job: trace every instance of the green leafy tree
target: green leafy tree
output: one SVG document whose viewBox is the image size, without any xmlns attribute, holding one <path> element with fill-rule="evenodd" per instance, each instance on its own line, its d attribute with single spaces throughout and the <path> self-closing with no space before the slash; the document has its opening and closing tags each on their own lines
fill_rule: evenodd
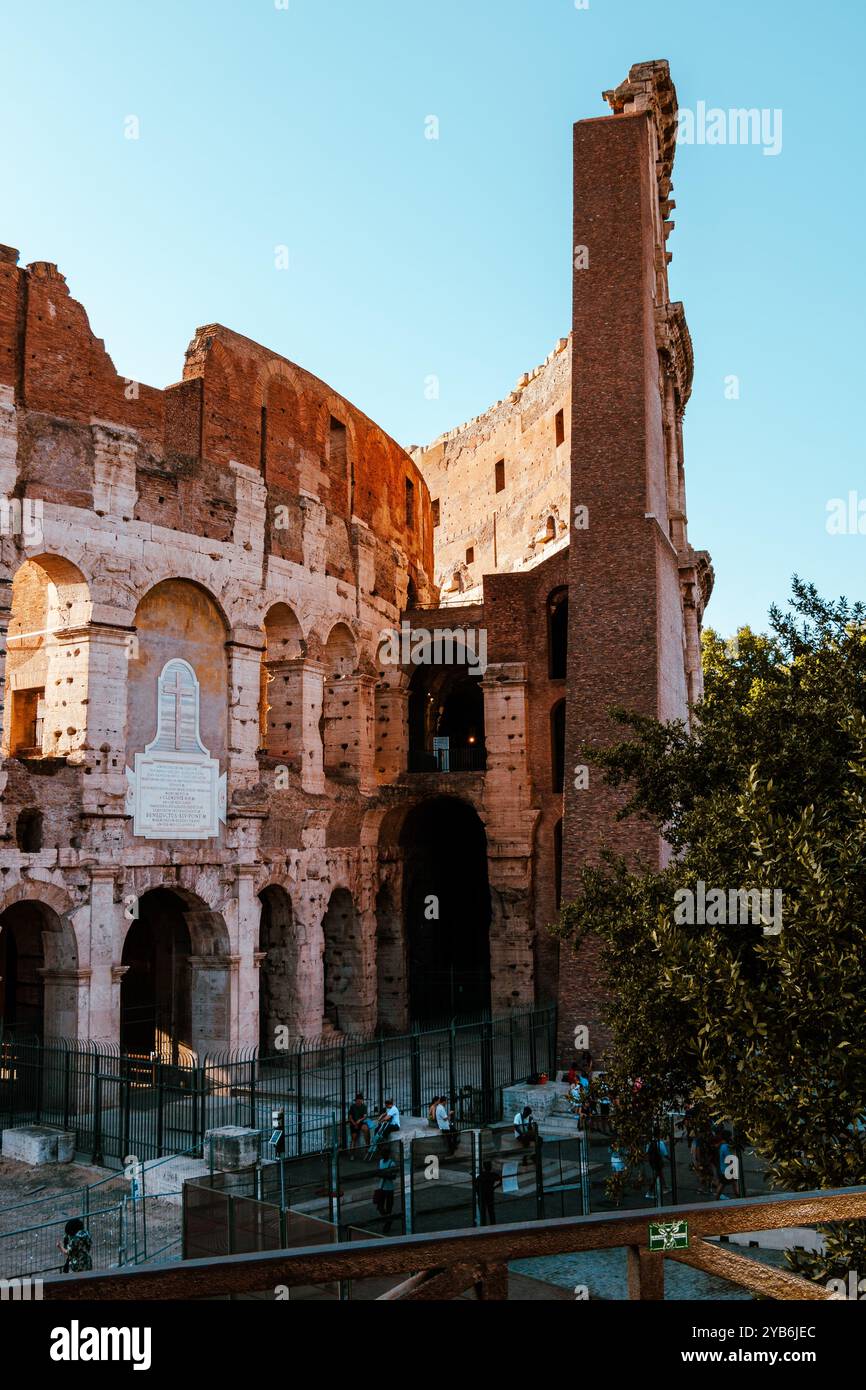
<svg viewBox="0 0 866 1390">
<path fill-rule="evenodd" d="M 866 1184 L 866 609 L 820 599 L 813 588 L 795 579 L 789 614 L 771 609 L 769 635 L 742 630 L 731 644 L 709 631 L 704 638 L 705 695 L 688 730 L 682 723 L 664 724 L 620 709 L 613 713 L 629 736 L 611 748 L 584 751 L 626 795 L 621 814 L 645 817 L 668 839 L 674 857 L 663 873 L 608 860 L 585 870 L 576 900 L 563 906 L 558 931 L 576 944 L 590 931 L 601 937 L 602 963 L 611 993 L 608 1017 L 612 1040 L 608 1067 L 616 1093 L 616 1122 L 633 1162 L 672 1101 L 692 1096 L 704 1116 L 726 1118 L 762 1154 L 772 1185 L 785 1191 Z M 851 1224 L 828 1231 L 825 1258 L 797 1257 L 792 1262 L 818 1280 L 866 1268 L 866 1232 Z M 699 883 L 725 891 L 722 921 L 683 921 L 682 890 L 697 892 Z M 737 893 L 763 890 L 773 910 L 744 914 Z"/>
</svg>

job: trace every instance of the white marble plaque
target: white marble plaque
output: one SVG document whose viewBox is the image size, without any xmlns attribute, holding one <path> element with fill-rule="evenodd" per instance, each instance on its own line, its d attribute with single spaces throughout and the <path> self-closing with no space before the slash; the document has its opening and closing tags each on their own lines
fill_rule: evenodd
<svg viewBox="0 0 866 1390">
<path fill-rule="evenodd" d="M 200 738 L 200 688 L 193 667 L 177 657 L 167 663 L 158 680 L 156 736 L 142 753 L 136 753 L 134 770 L 127 769 L 127 812 L 133 816 L 133 835 L 144 838 L 181 840 L 214 838 L 218 835 L 220 822 L 225 822 L 226 800 L 226 776 L 220 776 L 218 760 L 211 757 Z"/>
</svg>

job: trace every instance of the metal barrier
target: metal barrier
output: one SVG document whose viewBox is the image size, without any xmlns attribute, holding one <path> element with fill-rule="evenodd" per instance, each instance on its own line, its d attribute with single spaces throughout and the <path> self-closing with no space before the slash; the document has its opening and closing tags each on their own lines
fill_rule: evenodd
<svg viewBox="0 0 866 1390">
<path fill-rule="evenodd" d="M 62 1242 L 68 1215 L 52 1220 L 0 1234 L 0 1270 L 4 1279 L 56 1274 L 64 1265 L 65 1255 L 57 1246 Z M 91 1240 L 90 1255 L 94 1269 L 107 1269 L 124 1265 L 126 1201 L 122 1200 L 116 1204 L 91 1211 L 85 1224 Z"/>
<path fill-rule="evenodd" d="M 410 1162 L 411 1220 L 413 1232 L 444 1230 L 474 1226 L 476 1219 L 476 1171 L 475 1132 L 468 1130 L 451 1136 L 431 1132 L 430 1136 L 412 1141 Z"/>
<path fill-rule="evenodd" d="M 143 1161 L 201 1146 L 207 1130 L 231 1124 L 269 1131 L 272 1108 L 278 1105 L 286 1117 L 286 1152 L 301 1155 L 332 1144 L 332 1116 L 337 1113 L 341 1126 L 354 1095 L 361 1090 L 375 1110 L 391 1095 L 404 1112 L 423 1115 L 433 1096 L 444 1093 L 453 1098 L 460 1123 L 485 1124 L 500 1118 L 503 1088 L 554 1066 L 556 1015 L 553 1006 L 418 1029 L 401 1037 L 347 1038 L 339 1044 L 297 1040 L 289 1050 L 261 1058 L 256 1049 L 193 1061 L 123 1056 L 117 1048 L 86 1042 L 8 1038 L 0 1042 L 0 1128 L 39 1122 L 76 1131 L 77 1147 L 95 1163 L 124 1162 L 130 1154 Z"/>
</svg>

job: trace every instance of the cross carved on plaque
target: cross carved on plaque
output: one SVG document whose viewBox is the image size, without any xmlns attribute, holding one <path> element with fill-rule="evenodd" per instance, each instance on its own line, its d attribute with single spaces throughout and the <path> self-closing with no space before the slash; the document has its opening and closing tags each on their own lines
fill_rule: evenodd
<svg viewBox="0 0 866 1390">
<path fill-rule="evenodd" d="M 186 693 L 186 688 L 182 685 L 179 667 L 175 669 L 173 673 L 174 684 L 170 685 L 166 682 L 163 686 L 163 693 L 174 698 L 175 703 L 174 718 L 175 736 L 174 734 L 175 749 L 181 749 L 181 703 L 183 694 Z"/>
</svg>

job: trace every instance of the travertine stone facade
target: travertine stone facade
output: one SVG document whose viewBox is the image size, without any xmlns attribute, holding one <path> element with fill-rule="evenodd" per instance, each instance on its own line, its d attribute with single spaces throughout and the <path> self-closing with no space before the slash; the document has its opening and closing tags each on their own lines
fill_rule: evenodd
<svg viewBox="0 0 866 1390">
<path fill-rule="evenodd" d="M 410 1021 L 489 1007 L 495 1012 L 559 996 L 565 1033 L 598 1017 L 592 946 L 561 964 L 547 928 L 580 867 L 604 845 L 661 856 L 642 830 L 614 823 L 615 800 L 596 785 L 574 787 L 581 744 L 610 737 L 607 706 L 619 702 L 668 717 L 684 714 L 700 691 L 699 630 L 713 571 L 687 541 L 682 436 L 693 358 L 682 306 L 668 300 L 666 243 L 676 100 L 665 63 L 640 65 L 610 98 L 616 114 L 575 127 L 576 227 L 574 330 L 492 410 L 410 455 L 350 403 L 297 365 L 217 324 L 196 331 L 180 382 L 161 391 L 119 376 L 54 264 L 19 265 L 16 251 L 0 247 L 0 622 L 3 705 L 0 823 L 0 1024 L 122 1044 L 127 1050 L 208 1053 L 257 1044 L 270 1051 L 279 1027 L 295 1037 L 404 1030 Z M 213 770 L 215 834 L 145 834 L 138 766 L 164 724 L 168 749 L 191 745 Z M 416 661 L 412 641 L 445 631 L 458 639 L 452 655 Z M 178 816 L 193 793 L 180 781 Z M 394 657 L 395 629 L 411 642 Z"/>
</svg>

